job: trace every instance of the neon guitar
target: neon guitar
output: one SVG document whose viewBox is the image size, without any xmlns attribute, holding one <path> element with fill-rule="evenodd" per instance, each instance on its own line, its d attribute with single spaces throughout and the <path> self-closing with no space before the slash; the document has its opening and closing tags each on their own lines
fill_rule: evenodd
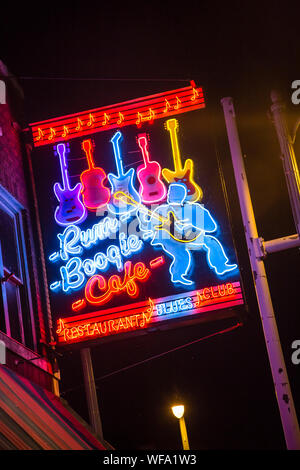
<svg viewBox="0 0 300 470">
<path fill-rule="evenodd" d="M 123 136 L 121 132 L 117 131 L 114 135 L 111 140 L 113 147 L 114 154 L 117 168 L 118 176 L 111 173 L 107 175 L 112 188 L 110 201 L 108 205 L 109 210 L 115 214 L 128 213 L 136 210 L 136 207 L 129 204 L 125 201 L 115 198 L 114 194 L 118 191 L 120 191 L 127 195 L 131 196 L 136 201 L 140 202 L 140 197 L 138 193 L 134 187 L 134 179 L 135 173 L 133 168 L 129 169 L 126 173 L 124 173 L 122 160 L 121 156 L 119 143 Z"/>
<path fill-rule="evenodd" d="M 166 218 L 150 210 L 142 204 L 140 202 L 136 201 L 130 196 L 121 191 L 117 191 L 115 194 L 115 198 L 123 201 L 134 206 L 144 213 L 149 215 L 160 223 L 153 228 L 157 230 L 162 230 L 166 232 L 175 240 L 179 242 L 186 243 L 195 241 L 202 233 L 203 235 L 203 230 L 198 228 L 194 226 L 190 223 L 183 222 L 176 218 L 174 211 L 170 209 Z"/>
<path fill-rule="evenodd" d="M 147 150 L 148 144 L 146 134 L 138 134 L 138 143 L 142 153 L 144 161 L 144 165 L 140 165 L 137 169 L 137 176 L 140 183 L 140 190 L 139 190 L 141 198 L 144 203 L 153 203 L 158 202 L 164 199 L 166 195 L 167 191 L 165 186 L 161 178 L 161 167 L 159 163 L 155 161 L 150 161 L 148 149 Z"/>
<path fill-rule="evenodd" d="M 66 148 L 64 143 L 59 143 L 56 148 L 60 161 L 60 165 L 63 183 L 63 187 L 58 183 L 54 183 L 54 192 L 59 202 L 59 206 L 55 209 L 55 220 L 59 225 L 78 224 L 82 222 L 87 217 L 87 212 L 80 198 L 80 194 L 82 186 L 79 182 L 72 190 L 70 187 L 66 160 L 65 156 Z"/>
<path fill-rule="evenodd" d="M 86 155 L 88 163 L 89 168 L 82 173 L 80 177 L 82 185 L 82 195 L 84 204 L 88 209 L 92 210 L 96 210 L 101 207 L 105 206 L 108 202 L 110 198 L 110 190 L 104 186 L 104 180 L 106 179 L 106 175 L 105 171 L 101 168 L 95 167 L 92 155 L 92 143 L 90 139 L 82 141 L 82 147 Z"/>
<path fill-rule="evenodd" d="M 191 159 L 187 159 L 183 168 L 182 166 L 178 143 L 177 137 L 178 125 L 178 121 L 175 119 L 170 119 L 166 121 L 167 129 L 170 133 L 173 157 L 175 170 L 173 171 L 166 168 L 162 169 L 162 174 L 165 180 L 169 183 L 177 183 L 184 184 L 187 190 L 187 196 L 185 200 L 195 202 L 202 199 L 203 194 L 201 189 L 195 182 L 193 178 L 194 168 L 194 163 Z"/>
</svg>

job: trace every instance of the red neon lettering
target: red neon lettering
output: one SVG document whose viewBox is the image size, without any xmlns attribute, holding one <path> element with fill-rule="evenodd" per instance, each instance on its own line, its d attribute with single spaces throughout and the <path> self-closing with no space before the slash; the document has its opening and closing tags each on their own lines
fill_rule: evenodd
<svg viewBox="0 0 300 470">
<path fill-rule="evenodd" d="M 210 295 L 209 293 L 210 289 L 208 288 L 204 288 L 203 291 L 203 297 L 208 300 L 209 298 L 210 300 Z M 208 294 L 205 293 L 205 291 L 208 291 Z"/>
<path fill-rule="evenodd" d="M 146 281 L 150 275 L 150 270 L 146 267 L 144 263 L 140 262 L 136 263 L 133 267 L 131 261 L 127 261 L 124 265 L 124 277 L 122 281 L 119 275 L 112 275 L 107 282 L 102 275 L 94 275 L 88 280 L 85 289 L 85 297 L 88 302 L 95 305 L 101 305 L 107 302 L 116 294 L 126 291 L 130 297 L 135 297 L 138 295 L 139 291 L 136 281 Z M 95 295 L 96 288 L 101 291 L 105 291 L 105 293 L 101 295 Z"/>
<path fill-rule="evenodd" d="M 234 294 L 235 292 L 235 290 L 232 284 L 233 283 L 227 283 L 226 286 L 228 294 L 229 295 Z"/>
<path fill-rule="evenodd" d="M 149 263 L 151 268 L 153 269 L 163 264 L 164 264 L 165 260 L 163 256 L 159 256 L 161 257 L 158 257 L 150 261 L 150 263 Z"/>
</svg>

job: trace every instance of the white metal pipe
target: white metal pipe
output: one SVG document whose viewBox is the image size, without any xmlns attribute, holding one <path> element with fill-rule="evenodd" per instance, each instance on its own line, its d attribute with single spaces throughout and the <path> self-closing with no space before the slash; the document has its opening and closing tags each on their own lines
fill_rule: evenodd
<svg viewBox="0 0 300 470">
<path fill-rule="evenodd" d="M 259 248 L 257 228 L 246 174 L 243 159 L 232 98 L 223 98 L 221 101 L 224 113 L 229 144 L 232 160 L 245 233 L 249 256 L 263 330 L 273 379 L 276 396 L 281 418 L 282 425 L 287 447 L 289 449 L 300 450 L 300 433 L 292 395 L 281 346 L 264 264 Z"/>
<path fill-rule="evenodd" d="M 265 252 L 268 254 L 288 249 L 297 248 L 295 247 L 300 247 L 300 240 L 299 235 L 296 234 L 284 237 L 283 237 L 276 239 L 262 242 Z"/>
</svg>

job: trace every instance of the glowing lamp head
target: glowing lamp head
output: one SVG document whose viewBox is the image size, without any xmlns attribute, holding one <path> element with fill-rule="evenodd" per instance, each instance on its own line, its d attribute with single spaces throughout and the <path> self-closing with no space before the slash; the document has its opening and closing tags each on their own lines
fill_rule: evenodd
<svg viewBox="0 0 300 470">
<path fill-rule="evenodd" d="M 184 405 L 177 405 L 172 407 L 172 411 L 175 417 L 179 419 L 183 417 L 184 413 Z"/>
</svg>

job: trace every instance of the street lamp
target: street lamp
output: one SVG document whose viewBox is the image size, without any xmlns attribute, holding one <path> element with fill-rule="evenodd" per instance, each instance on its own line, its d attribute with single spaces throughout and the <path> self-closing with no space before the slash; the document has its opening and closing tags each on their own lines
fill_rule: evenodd
<svg viewBox="0 0 300 470">
<path fill-rule="evenodd" d="M 172 411 L 175 417 L 179 419 L 180 430 L 181 434 L 183 449 L 186 450 L 190 450 L 189 445 L 186 427 L 184 417 L 184 405 L 176 405 L 172 406 Z"/>
</svg>

